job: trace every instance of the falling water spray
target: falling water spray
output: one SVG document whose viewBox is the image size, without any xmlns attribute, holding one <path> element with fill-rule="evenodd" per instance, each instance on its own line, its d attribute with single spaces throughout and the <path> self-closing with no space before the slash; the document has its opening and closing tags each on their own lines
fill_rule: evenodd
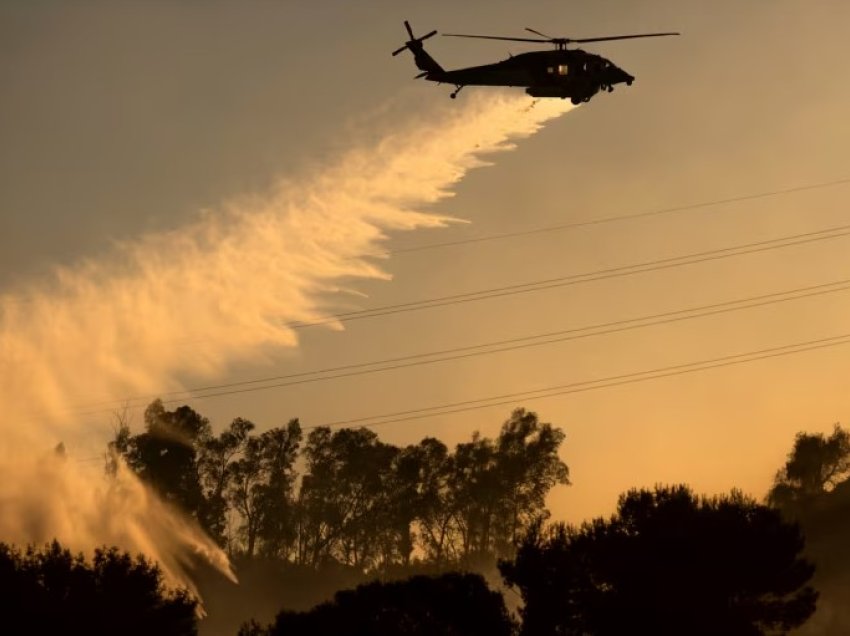
<svg viewBox="0 0 850 636">
<path fill-rule="evenodd" d="M 58 270 L 51 282 L 0 295 L 0 541 L 23 543 L 57 540 L 75 549 L 87 550 L 107 543 L 157 559 L 170 583 L 192 586 L 186 567 L 190 557 L 199 555 L 232 577 L 225 554 L 192 522 L 162 503 L 123 466 L 113 479 L 105 479 L 102 461 L 80 461 L 105 448 L 105 431 L 80 414 L 79 405 L 132 395 L 180 390 L 180 376 L 216 378 L 236 361 L 259 358 L 273 349 L 298 345 L 291 323 L 326 319 L 322 302 L 342 279 L 389 278 L 376 261 L 363 255 L 379 253 L 387 232 L 446 225 L 451 220 L 422 210 L 451 195 L 451 188 L 469 169 L 483 165 L 482 156 L 512 148 L 512 140 L 534 133 L 546 122 L 571 108 L 558 100 L 543 100 L 533 105 L 526 97 L 489 96 L 473 100 L 389 134 L 370 147 L 354 149 L 304 181 L 282 181 L 269 192 L 232 202 L 186 226 L 122 243 L 106 255 Z M 188 340 L 205 340 L 203 351 L 189 354 L 179 344 Z M 69 450 L 64 458 L 51 450 L 60 442 Z"/>
</svg>

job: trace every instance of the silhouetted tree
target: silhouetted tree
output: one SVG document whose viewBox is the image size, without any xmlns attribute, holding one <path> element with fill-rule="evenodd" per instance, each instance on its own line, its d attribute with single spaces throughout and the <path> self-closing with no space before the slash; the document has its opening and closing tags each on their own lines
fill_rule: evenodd
<svg viewBox="0 0 850 636">
<path fill-rule="evenodd" d="M 414 451 L 418 457 L 419 477 L 417 508 L 417 515 L 420 545 L 429 561 L 439 564 L 457 557 L 455 546 L 455 523 L 454 494 L 450 485 L 450 476 L 452 472 L 453 459 L 444 443 L 432 438 L 426 438 L 421 441 Z"/>
<path fill-rule="evenodd" d="M 516 539 L 529 525 L 533 519 L 545 514 L 545 496 L 556 484 L 568 484 L 568 470 L 557 454 L 564 437 L 563 432 L 547 423 L 540 423 L 536 414 L 517 408 L 502 427 L 499 437 L 494 441 L 475 434 L 471 442 L 459 444 L 452 459 L 449 478 L 450 498 L 462 546 L 463 557 L 481 555 L 508 556 L 512 551 Z"/>
<path fill-rule="evenodd" d="M 195 610 L 197 603 L 186 591 L 168 591 L 164 586 L 160 570 L 141 556 L 135 558 L 114 548 L 96 550 L 93 561 L 89 564 L 81 554 L 74 555 L 55 542 L 40 549 L 30 547 L 23 553 L 6 544 L 0 544 L 0 632 L 7 634 L 86 634 L 92 636 L 121 634 L 128 635 L 189 636 L 197 633 Z"/>
<path fill-rule="evenodd" d="M 134 435 L 123 420 L 109 446 L 138 476 L 166 500 L 198 520 L 204 529 L 233 555 L 262 556 L 318 567 L 331 561 L 366 571 L 409 564 L 417 552 L 432 563 L 492 567 L 496 557 L 511 555 L 515 541 L 534 518 L 547 516 L 544 499 L 553 486 L 568 483 L 568 469 L 557 455 L 565 434 L 522 408 L 514 411 L 495 440 L 477 434 L 451 451 L 432 437 L 403 448 L 384 443 L 369 429 L 313 429 L 302 451 L 306 469 L 300 483 L 295 468 L 302 438 L 298 420 L 256 435 L 254 423 L 238 417 L 216 437 L 207 419 L 185 405 L 169 412 L 158 399 L 145 410 L 145 432 Z"/>
<path fill-rule="evenodd" d="M 235 511 L 239 513 L 241 520 L 238 530 L 244 542 L 244 551 L 249 557 L 254 555 L 260 529 L 262 506 L 265 501 L 262 448 L 262 442 L 257 436 L 246 438 L 242 451 L 241 456 L 232 463 L 227 494 L 227 498 Z"/>
<path fill-rule="evenodd" d="M 511 636 L 514 627 L 500 594 L 489 589 L 480 575 L 451 573 L 436 577 L 416 576 L 404 581 L 387 583 L 375 582 L 360 586 L 353 590 L 337 592 L 332 602 L 322 604 L 305 613 L 285 611 L 279 614 L 274 625 L 264 631 L 257 624 L 246 625 L 240 633 L 244 636 L 312 636 L 319 634 L 339 636 L 430 636 L 437 634 L 452 636 Z"/>
<path fill-rule="evenodd" d="M 850 557 L 846 549 L 847 537 L 850 533 L 850 480 L 848 474 L 850 455 L 847 431 L 836 425 L 831 435 L 798 433 L 787 459 L 768 495 L 767 501 L 778 508 L 787 517 L 800 523 L 806 535 L 806 555 L 817 565 L 813 583 L 819 591 L 818 611 L 799 633 L 821 636 L 842 636 L 850 632 L 850 606 L 847 602 L 847 591 L 850 587 Z"/>
<path fill-rule="evenodd" d="M 525 532 L 536 519 L 549 517 L 545 505 L 545 497 L 555 485 L 569 485 L 569 473 L 566 464 L 559 459 L 558 451 L 565 437 L 563 432 L 547 423 L 540 423 L 536 414 L 520 408 L 513 411 L 511 417 L 503 425 L 495 446 L 499 486 L 502 491 L 502 508 L 497 524 L 494 547 L 497 555 L 505 555 L 511 552 L 519 536 Z"/>
<path fill-rule="evenodd" d="M 796 507 L 804 506 L 846 479 L 850 473 L 850 433 L 836 423 L 833 432 L 828 438 L 821 434 L 798 433 L 792 450 L 784 466 L 777 474 L 773 486 L 768 495 L 768 502 L 789 512 Z"/>
<path fill-rule="evenodd" d="M 199 520 L 202 526 L 213 532 L 220 527 L 224 520 L 210 518 L 212 512 L 204 495 L 198 460 L 198 449 L 211 438 L 210 422 L 188 406 L 182 406 L 172 411 L 166 411 L 161 400 L 156 400 L 147 407 L 144 414 L 145 432 L 131 436 L 128 426 L 122 424 L 109 448 L 122 455 L 130 468 L 163 499 Z"/>
<path fill-rule="evenodd" d="M 384 564 L 399 563 L 405 566 L 409 564 L 417 539 L 421 535 L 422 543 L 428 543 L 426 525 L 432 521 L 441 503 L 441 489 L 444 485 L 441 475 L 448 453 L 445 445 L 433 438 L 426 438 L 416 445 L 407 446 L 396 454 L 391 465 L 386 485 L 388 491 L 387 524 L 385 531 L 384 555 L 382 560 Z"/>
<path fill-rule="evenodd" d="M 367 429 L 340 429 L 334 432 L 325 426 L 311 431 L 305 449 L 307 471 L 303 478 L 299 500 L 301 517 L 299 554 L 302 562 L 318 565 L 331 559 L 365 569 L 375 565 L 380 557 L 382 541 L 381 537 L 386 534 L 390 509 L 390 482 L 393 460 L 399 451 L 397 447 L 380 442 L 374 432 Z"/>
<path fill-rule="evenodd" d="M 285 558 L 292 552 L 297 536 L 297 514 L 293 491 L 296 475 L 294 467 L 302 437 L 302 432 L 298 419 L 291 419 L 285 427 L 277 427 L 265 432 L 260 436 L 261 456 L 264 482 L 260 491 L 260 505 L 259 536 L 262 542 L 261 548 L 264 555 Z"/>
<path fill-rule="evenodd" d="M 211 436 L 202 443 L 198 465 L 205 497 L 206 529 L 221 546 L 227 544 L 227 513 L 230 506 L 227 496 L 229 487 L 234 475 L 235 464 L 243 452 L 250 433 L 254 428 L 254 423 L 238 417 L 231 422 L 230 426 L 217 437 Z"/>
<path fill-rule="evenodd" d="M 631 491 L 620 498 L 617 513 L 608 520 L 598 519 L 577 529 L 560 524 L 544 532 L 538 523 L 526 534 L 514 560 L 499 564 L 507 583 L 519 588 L 524 600 L 522 634 L 591 634 L 603 636 L 625 634 L 682 635 L 757 635 L 784 631 L 802 624 L 814 612 L 817 593 L 807 585 L 815 568 L 800 556 L 804 543 L 799 527 L 784 520 L 776 510 L 758 504 L 738 493 L 716 498 L 697 498 L 685 486 Z"/>
</svg>

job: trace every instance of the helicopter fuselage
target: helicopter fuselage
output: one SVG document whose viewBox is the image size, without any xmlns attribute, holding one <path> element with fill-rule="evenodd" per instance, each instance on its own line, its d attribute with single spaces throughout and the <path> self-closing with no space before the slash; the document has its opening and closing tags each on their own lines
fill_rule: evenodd
<svg viewBox="0 0 850 636">
<path fill-rule="evenodd" d="M 536 51 L 519 54 L 496 63 L 453 70 L 428 70 L 423 77 L 431 81 L 453 84 L 458 87 L 470 85 L 526 87 L 526 92 L 533 96 L 572 98 L 574 102 L 587 101 L 601 89 L 613 90 L 614 85 L 622 83 L 631 84 L 635 78 L 605 58 L 579 49 L 567 49 L 550 51 Z"/>
<path fill-rule="evenodd" d="M 423 42 L 437 34 L 436 29 L 416 38 L 409 22 L 405 20 L 404 25 L 410 39 L 392 53 L 393 57 L 408 49 L 413 55 L 416 66 L 422 72 L 415 77 L 439 83 L 453 84 L 456 88 L 450 95 L 453 99 L 464 86 L 493 86 L 524 87 L 530 96 L 568 98 L 575 104 L 588 101 L 601 90 L 613 91 L 615 85 L 624 83 L 630 86 L 636 78 L 603 57 L 577 48 L 568 48 L 572 44 L 681 35 L 677 32 L 663 32 L 617 35 L 576 39 L 564 37 L 552 37 L 530 28 L 524 29 L 538 37 L 514 37 L 450 33 L 443 36 L 454 37 L 553 44 L 556 50 L 526 52 L 495 63 L 446 71 L 424 48 Z"/>
</svg>

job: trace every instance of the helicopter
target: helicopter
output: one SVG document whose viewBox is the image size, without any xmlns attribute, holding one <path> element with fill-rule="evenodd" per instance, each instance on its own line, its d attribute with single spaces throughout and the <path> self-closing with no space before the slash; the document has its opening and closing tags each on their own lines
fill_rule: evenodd
<svg viewBox="0 0 850 636">
<path fill-rule="evenodd" d="M 454 85 L 455 89 L 449 96 L 454 99 L 464 86 L 507 86 L 526 87 L 526 93 L 534 97 L 546 97 L 569 98 L 574 105 L 588 101 L 601 90 L 612 92 L 617 84 L 631 85 L 636 78 L 603 57 L 575 48 L 568 48 L 569 44 L 680 35 L 676 32 L 650 33 L 575 39 L 549 36 L 530 28 L 524 29 L 540 37 L 529 38 L 460 34 L 445 34 L 443 36 L 554 44 L 555 50 L 525 52 L 495 63 L 446 71 L 424 48 L 423 41 L 437 34 L 434 30 L 419 38 L 415 37 L 409 22 L 405 20 L 404 24 L 410 39 L 391 54 L 395 56 L 408 49 L 413 53 L 416 65 L 422 72 L 415 78 Z"/>
</svg>

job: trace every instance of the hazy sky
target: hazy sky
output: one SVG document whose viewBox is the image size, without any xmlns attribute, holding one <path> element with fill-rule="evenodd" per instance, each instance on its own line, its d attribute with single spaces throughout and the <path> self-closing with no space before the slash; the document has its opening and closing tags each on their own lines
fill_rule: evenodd
<svg viewBox="0 0 850 636">
<path fill-rule="evenodd" d="M 523 26 L 570 38 L 677 29 L 683 37 L 588 45 L 637 77 L 634 86 L 599 96 L 469 175 L 435 211 L 471 220 L 471 224 L 392 235 L 390 249 L 507 233 L 779 190 L 850 178 L 850 87 L 845 83 L 850 5 L 842 0 L 488 2 L 6 2 L 0 5 L 0 291 L 38 287 L 55 267 L 102 257 L 115 242 L 181 227 L 197 219 L 200 211 L 266 192 L 279 178 L 308 179 L 345 150 L 444 109 L 465 107 L 475 87 L 449 102 L 450 87 L 412 81 L 417 71 L 409 55 L 389 56 L 406 39 L 401 20 L 410 19 L 414 29 L 521 36 Z M 714 370 L 535 401 L 517 401 L 567 431 L 563 453 L 575 485 L 555 491 L 549 503 L 557 517 L 575 520 L 610 511 L 619 493 L 632 486 L 685 481 L 704 493 L 739 487 L 761 497 L 799 430 L 824 431 L 848 417 L 850 347 L 840 346 Z M 850 291 L 608 335 L 400 370 L 189 402 L 221 427 L 238 415 L 267 428 L 297 415 L 306 426 L 585 381 L 849 333 Z M 185 386 L 230 383 L 527 336 L 751 297 L 850 278 L 846 237 L 603 281 L 352 322 L 341 332 L 318 327 L 302 330 L 298 349 L 268 349 L 264 361 L 233 364 L 216 379 L 184 377 Z M 382 264 L 393 280 L 349 283 L 368 297 L 328 298 L 342 307 L 376 307 L 593 271 L 847 225 L 850 185 L 837 186 L 620 222 L 395 254 Z M 387 425 L 377 429 L 385 440 L 402 445 L 433 435 L 453 445 L 476 430 L 494 436 L 512 407 L 498 407 Z M 446 68 L 496 61 L 532 46 L 434 37 L 426 47 Z M 199 339 L 174 343 L 189 356 L 205 356 L 216 344 Z"/>
</svg>

